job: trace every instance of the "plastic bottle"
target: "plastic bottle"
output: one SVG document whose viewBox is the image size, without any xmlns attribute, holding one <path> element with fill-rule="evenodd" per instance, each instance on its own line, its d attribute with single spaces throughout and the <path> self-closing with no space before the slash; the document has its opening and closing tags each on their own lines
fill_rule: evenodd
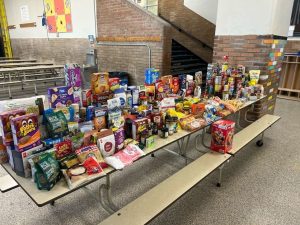
<svg viewBox="0 0 300 225">
<path fill-rule="evenodd" d="M 128 107 L 132 107 L 133 103 L 132 100 L 133 102 L 131 91 L 130 90 L 126 92 L 126 103 Z"/>
</svg>

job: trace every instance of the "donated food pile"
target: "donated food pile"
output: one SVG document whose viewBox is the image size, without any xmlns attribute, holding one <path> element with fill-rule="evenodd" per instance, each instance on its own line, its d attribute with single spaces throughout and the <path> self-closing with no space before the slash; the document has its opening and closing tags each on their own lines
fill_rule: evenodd
<svg viewBox="0 0 300 225">
<path fill-rule="evenodd" d="M 144 155 L 144 149 L 155 148 L 155 139 L 160 138 L 168 139 L 168 137 L 181 130 L 194 131 L 212 123 L 212 149 L 223 153 L 229 150 L 231 145 L 234 131 L 234 122 L 220 119 L 238 110 L 248 99 L 255 100 L 263 94 L 263 87 L 258 82 L 260 71 L 250 71 L 247 75 L 244 66 L 230 67 L 226 61 L 222 65 L 216 64 L 209 64 L 205 81 L 203 81 L 202 72 L 197 72 L 195 76 L 187 75 L 171 76 L 159 76 L 158 70 L 148 68 L 145 73 L 145 81 L 144 85 L 129 86 L 127 79 L 111 78 L 107 72 L 91 74 L 91 88 L 82 90 L 82 83 L 79 65 L 66 65 L 65 70 L 66 86 L 48 88 L 48 102 L 46 106 L 44 96 L 0 102 L 0 127 L 4 144 L 0 148 L 1 162 L 9 161 L 13 170 L 20 176 L 32 179 L 40 190 L 49 190 L 61 179 L 65 179 L 69 187 L 73 188 L 93 178 L 105 175 L 104 169 L 110 166 L 116 169 L 122 169 Z"/>
</svg>

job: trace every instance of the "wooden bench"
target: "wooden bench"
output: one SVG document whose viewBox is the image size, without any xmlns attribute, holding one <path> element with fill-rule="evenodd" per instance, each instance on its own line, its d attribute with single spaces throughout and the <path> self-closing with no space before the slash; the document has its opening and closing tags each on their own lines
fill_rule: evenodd
<svg viewBox="0 0 300 225">
<path fill-rule="evenodd" d="M 214 152 L 210 152 L 205 154 L 188 165 L 135 200 L 113 214 L 101 223 L 99 225 L 137 225 L 146 224 L 162 212 L 212 172 L 219 168 L 223 168 L 224 163 L 228 161 L 236 153 L 256 137 L 261 134 L 273 124 L 277 122 L 281 117 L 270 115 L 266 115 L 261 118 L 246 128 L 235 135 L 231 154 L 222 154 Z M 219 183 L 221 182 L 219 178 Z"/>
</svg>

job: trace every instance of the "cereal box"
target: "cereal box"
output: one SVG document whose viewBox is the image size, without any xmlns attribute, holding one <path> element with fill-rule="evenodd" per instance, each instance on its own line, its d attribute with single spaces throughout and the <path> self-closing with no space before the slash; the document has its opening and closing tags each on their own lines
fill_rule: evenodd
<svg viewBox="0 0 300 225">
<path fill-rule="evenodd" d="M 93 73 L 91 76 L 91 85 L 92 93 L 95 94 L 103 94 L 109 92 L 109 74 L 105 72 L 103 73 Z"/>
<path fill-rule="evenodd" d="M 63 86 L 59 86 L 61 87 L 57 87 L 49 88 L 48 90 L 49 106 L 52 108 L 63 107 L 65 106 L 69 106 L 74 103 L 74 94 L 73 87 Z"/>
<path fill-rule="evenodd" d="M 225 154 L 226 153 L 231 150 L 233 141 L 234 132 L 235 122 L 227 120 L 220 120 L 212 124 L 211 129 L 212 138 L 211 145 L 211 150 L 220 152 Z"/>
<path fill-rule="evenodd" d="M 36 114 L 27 114 L 22 116 L 11 119 L 11 126 L 15 150 L 21 152 L 31 149 L 41 144 L 41 136 L 38 124 L 38 118 Z"/>
<path fill-rule="evenodd" d="M 26 111 L 22 109 L 20 110 L 15 110 L 4 112 L 0 114 L 0 133 L 2 134 L 3 140 L 4 145 L 9 146 L 13 146 L 13 138 L 11 130 L 10 119 L 16 117 L 20 116 L 25 115 Z"/>
</svg>

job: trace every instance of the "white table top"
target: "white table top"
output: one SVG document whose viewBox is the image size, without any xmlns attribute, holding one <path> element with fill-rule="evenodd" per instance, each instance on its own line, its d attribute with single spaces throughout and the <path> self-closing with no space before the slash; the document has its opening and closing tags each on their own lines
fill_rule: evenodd
<svg viewBox="0 0 300 225">
<path fill-rule="evenodd" d="M 69 189 L 65 180 L 63 179 L 58 182 L 50 191 L 44 191 L 38 190 L 35 184 L 30 179 L 21 177 L 16 174 L 11 168 L 9 164 L 2 164 L 3 167 L 14 179 L 30 198 L 39 206 L 43 206 L 81 188 L 100 179 L 106 176 L 100 176 L 85 183 L 73 189 Z M 180 130 L 167 138 L 168 139 L 163 139 L 159 137 L 154 137 L 156 138 L 155 143 L 155 147 L 151 149 L 144 149 L 145 156 L 146 156 L 158 150 L 187 136 L 199 131 L 204 128 L 200 128 L 200 129 L 190 132 L 184 130 Z M 257 102 L 266 97 L 265 96 L 255 101 L 248 101 L 240 110 Z M 115 172 L 116 170 L 110 167 L 103 170 L 108 174 Z"/>
</svg>

